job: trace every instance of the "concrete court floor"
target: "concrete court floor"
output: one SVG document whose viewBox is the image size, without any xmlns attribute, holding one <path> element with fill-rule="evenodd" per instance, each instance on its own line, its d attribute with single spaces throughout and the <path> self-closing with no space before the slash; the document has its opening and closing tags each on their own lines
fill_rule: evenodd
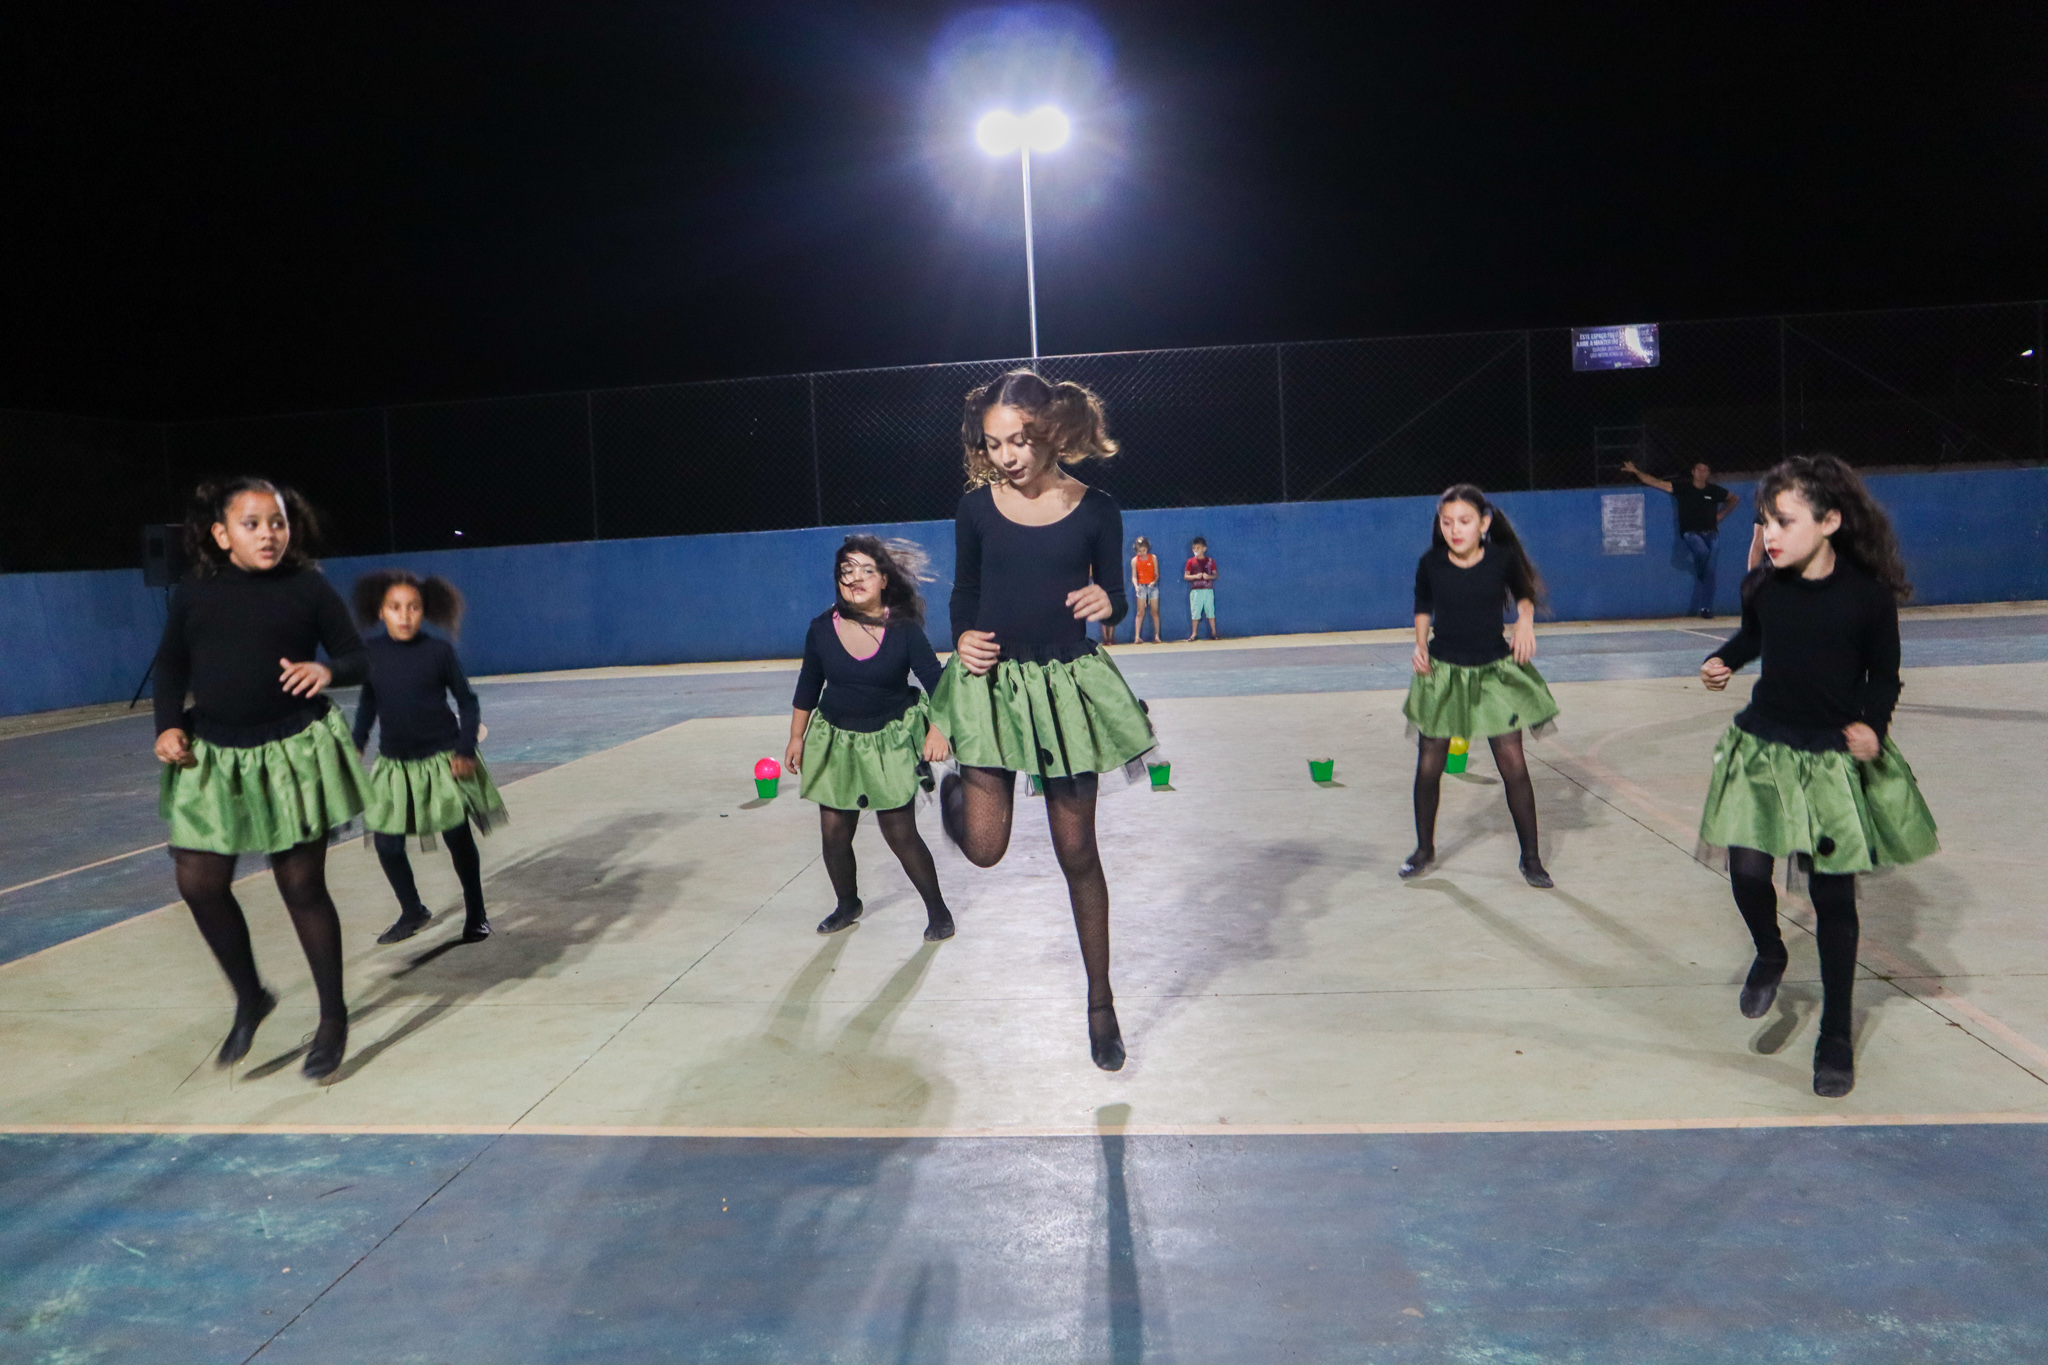
<svg viewBox="0 0 2048 1365">
<path fill-rule="evenodd" d="M 516 822 L 484 846 L 497 938 L 449 950 L 444 926 L 396 949 L 371 945 L 391 907 L 373 858 L 351 845 L 330 863 L 349 936 L 356 1033 L 339 1082 L 312 1088 L 296 1077 L 294 1047 L 311 1026 L 310 987 L 266 876 L 243 882 L 261 959 L 285 998 L 244 1069 L 223 1076 L 206 1063 L 225 1020 L 217 974 L 180 911 L 145 913 L 0 967 L 0 1200 L 23 1237 L 0 1258 L 1 1344 L 34 1359 L 685 1359 L 2032 1360 L 2048 1356 L 2039 1164 L 2048 1151 L 2048 936 L 2038 927 L 2040 773 L 1999 758 L 2042 722 L 2040 662 L 1915 667 L 1896 729 L 1944 829 L 1942 856 L 1865 882 L 1858 1091 L 1832 1104 L 1809 1093 L 1816 964 L 1802 935 L 1779 1012 L 1753 1025 L 1732 1008 L 1747 949 L 1723 879 L 1689 856 L 1707 752 L 1747 685 L 1718 697 L 1642 663 L 1671 642 L 1617 654 L 1609 681 L 1559 682 L 1561 735 L 1533 745 L 1553 893 L 1525 888 L 1488 760 L 1446 787 L 1437 874 L 1401 885 L 1411 755 L 1393 690 L 1153 696 L 1176 790 L 1107 795 L 1100 819 L 1116 908 L 1118 993 L 1132 1064 L 1112 1077 L 1088 1065 L 1073 933 L 1036 806 L 1025 800 L 1009 860 L 980 873 L 929 832 L 962 934 L 924 946 L 917 902 L 871 829 L 859 841 L 869 921 L 830 940 L 809 931 L 830 903 L 808 806 L 746 799 L 750 760 L 781 748 L 776 717 L 699 717 L 534 773 L 511 787 Z M 417 858 L 429 894 L 453 902 L 444 860 Z M 1290 650 L 1244 650 L 1245 669 L 1286 672 Z M 1335 756 L 1337 783 L 1310 784 L 1306 757 Z"/>
</svg>

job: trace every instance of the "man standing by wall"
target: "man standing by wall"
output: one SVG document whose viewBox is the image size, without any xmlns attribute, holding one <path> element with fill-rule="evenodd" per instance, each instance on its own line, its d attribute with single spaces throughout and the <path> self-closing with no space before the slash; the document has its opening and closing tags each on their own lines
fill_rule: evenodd
<svg viewBox="0 0 2048 1365">
<path fill-rule="evenodd" d="M 1622 470 L 1647 485 L 1671 494 L 1676 502 L 1681 539 L 1692 559 L 1694 581 L 1688 614 L 1710 619 L 1715 586 L 1713 556 L 1720 521 L 1738 506 L 1740 500 L 1726 488 L 1711 482 L 1711 467 L 1703 460 L 1692 467 L 1688 484 L 1665 480 L 1640 471 L 1632 461 L 1623 463 Z"/>
</svg>

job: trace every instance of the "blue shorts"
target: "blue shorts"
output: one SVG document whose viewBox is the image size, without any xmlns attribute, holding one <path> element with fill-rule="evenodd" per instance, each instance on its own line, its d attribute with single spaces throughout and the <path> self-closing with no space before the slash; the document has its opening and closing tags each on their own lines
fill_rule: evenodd
<svg viewBox="0 0 2048 1365">
<path fill-rule="evenodd" d="M 1159 597 L 1159 590 L 1157 582 L 1150 584 L 1135 584 L 1135 601 L 1140 604 L 1157 602 Z"/>
<path fill-rule="evenodd" d="M 1189 594 L 1191 622 L 1206 616 L 1213 621 L 1215 619 L 1214 592 L 1213 588 L 1193 588 Z"/>
</svg>

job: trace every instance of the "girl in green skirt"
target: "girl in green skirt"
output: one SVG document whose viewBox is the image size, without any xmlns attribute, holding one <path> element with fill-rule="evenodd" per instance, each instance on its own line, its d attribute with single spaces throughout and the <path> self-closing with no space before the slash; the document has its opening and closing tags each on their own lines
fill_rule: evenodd
<svg viewBox="0 0 2048 1365">
<path fill-rule="evenodd" d="M 1434 834 L 1441 781 L 1452 737 L 1487 738 L 1499 773 L 1520 846 L 1520 873 L 1532 887 L 1548 888 L 1555 884 L 1540 860 L 1534 793 L 1523 748 L 1522 732 L 1549 728 L 1559 709 L 1532 661 L 1537 649 L 1532 617 L 1543 594 L 1542 579 L 1507 518 L 1475 485 L 1458 484 L 1445 491 L 1437 505 L 1431 548 L 1419 559 L 1415 583 L 1413 675 L 1403 710 L 1419 740 L 1413 802 L 1418 845 L 1397 873 L 1404 879 L 1420 875 L 1435 862 Z M 1503 614 L 1510 603 L 1517 614 L 1510 639 L 1503 637 Z"/>
<path fill-rule="evenodd" d="M 1757 950 L 1738 1002 L 1744 1017 L 1761 1018 L 1769 1011 L 1788 963 L 1772 880 L 1775 858 L 1786 857 L 1807 874 L 1821 964 L 1823 1006 L 1814 1061 L 1814 1092 L 1828 1098 L 1844 1096 L 1853 1088 L 1852 997 L 1859 933 L 1854 881 L 1856 873 L 1913 862 L 1938 850 L 1936 828 L 1910 768 L 1886 732 L 1901 689 L 1898 606 L 1911 592 L 1889 519 L 1851 468 L 1833 456 L 1802 456 L 1777 465 L 1758 486 L 1767 564 L 1744 584 L 1742 630 L 1700 666 L 1705 687 L 1722 691 L 1735 670 L 1760 657 L 1762 670 L 1748 704 L 1717 744 L 1700 830 L 1702 844 L 1725 850 L 1733 894 Z"/>
<path fill-rule="evenodd" d="M 1118 1070 L 1126 1060 L 1109 979 L 1109 896 L 1094 834 L 1098 778 L 1133 764 L 1156 743 L 1145 709 L 1105 654 L 1086 637 L 1088 622 L 1116 623 L 1124 614 L 1121 511 L 1106 493 L 1079 483 L 1062 466 L 1115 454 L 1100 399 L 1078 383 L 1051 384 L 1030 370 L 1016 370 L 968 393 L 962 431 L 969 490 L 958 507 L 951 623 L 957 649 L 932 698 L 934 723 L 950 740 L 962 771 L 942 782 L 941 809 L 947 832 L 976 866 L 993 867 L 1008 849 L 1018 772 L 1039 779 L 1056 856 L 1065 877 L 1088 982 L 1090 1055 L 1103 1070 Z"/>
<path fill-rule="evenodd" d="M 328 837 L 364 808 L 363 779 L 347 734 L 324 690 L 363 678 L 366 654 L 347 610 L 308 555 L 317 531 L 310 510 L 296 494 L 260 479 L 244 477 L 200 487 L 185 529 L 195 575 L 175 589 L 154 667 L 155 753 L 163 768 L 159 801 L 181 896 L 238 998 L 234 1021 L 217 1057 L 224 1068 L 248 1055 L 257 1027 L 278 1003 L 258 975 L 245 916 L 231 890 L 239 854 L 265 853 L 305 955 L 318 993 L 320 1019 L 301 1068 L 308 1078 L 325 1078 L 340 1066 L 347 1040 L 340 923 L 323 875 Z"/>
<path fill-rule="evenodd" d="M 862 917 L 853 841 L 862 810 L 874 810 L 884 838 L 924 902 L 927 913 L 924 940 L 935 943 L 953 937 L 956 927 L 939 889 L 933 858 L 917 829 L 914 804 L 919 791 L 931 789 L 931 767 L 949 756 L 948 740 L 931 723 L 925 696 L 906 682 L 913 672 L 928 691 L 938 686 L 941 668 L 922 627 L 924 604 L 916 585 L 925 557 L 913 544 L 858 535 L 847 537 L 835 556 L 838 605 L 811 621 L 795 696 L 784 765 L 801 776 L 800 795 L 819 805 L 824 860 L 836 897 L 836 909 L 817 925 L 818 934 L 838 933 Z"/>
<path fill-rule="evenodd" d="M 477 750 L 481 709 L 450 641 L 421 633 L 423 622 L 455 634 L 465 605 L 460 592 L 445 580 L 395 569 L 375 571 L 358 579 L 352 591 L 357 618 L 365 626 L 381 621 L 385 634 L 368 640 L 369 675 L 362 689 L 352 733 L 357 750 L 366 748 L 373 725 L 379 728 L 379 755 L 371 772 L 365 820 L 381 864 L 400 905 L 399 917 L 377 940 L 384 945 L 411 938 L 432 919 L 419 895 L 404 844 L 408 835 L 419 838 L 424 849 L 432 849 L 436 835 L 446 845 L 464 895 L 466 915 L 461 941 L 476 944 L 491 935 L 481 884 L 480 856 L 469 824 L 486 833 L 505 818 L 504 805 Z M 460 717 L 447 706 L 452 695 Z"/>
</svg>

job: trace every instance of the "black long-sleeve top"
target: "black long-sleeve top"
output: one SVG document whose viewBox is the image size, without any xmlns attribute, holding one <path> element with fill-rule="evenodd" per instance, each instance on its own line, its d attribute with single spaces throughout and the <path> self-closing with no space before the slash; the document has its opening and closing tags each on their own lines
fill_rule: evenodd
<svg viewBox="0 0 2048 1365">
<path fill-rule="evenodd" d="M 1845 559 L 1838 559 L 1835 570 L 1825 579 L 1806 579 L 1793 569 L 1771 571 L 1762 577 L 1745 602 L 1741 630 L 1709 658 L 1718 658 L 1734 670 L 1760 657 L 1763 664 L 1748 707 L 1734 719 L 1738 726 L 1762 738 L 1809 750 L 1846 749 L 1842 728 L 1860 721 L 1884 738 L 1902 688 L 1897 602 L 1887 589 Z"/>
<path fill-rule="evenodd" d="M 917 701 L 918 692 L 906 682 L 913 672 L 928 693 L 937 686 L 941 668 L 922 626 L 905 620 L 888 623 L 876 654 L 857 660 L 841 642 L 834 623 L 835 611 L 829 610 L 813 620 L 807 631 L 802 667 L 792 705 L 797 710 L 820 710 L 825 720 L 841 730 L 870 733 L 881 730 Z"/>
<path fill-rule="evenodd" d="M 451 642 L 422 633 L 403 643 L 383 634 L 367 640 L 368 675 L 362 687 L 353 727 L 353 740 L 359 751 L 366 747 L 373 724 L 380 727 L 379 753 L 394 759 L 411 760 L 451 751 L 468 758 L 475 754 L 480 716 L 479 702 L 466 677 Z M 455 698 L 460 718 L 447 705 L 449 695 Z"/>
<path fill-rule="evenodd" d="M 1085 621 L 1075 619 L 1066 595 L 1096 582 L 1107 591 L 1112 610 L 1106 624 L 1121 622 L 1128 609 L 1122 574 L 1123 528 L 1120 509 L 1108 494 L 1091 486 L 1076 507 L 1060 520 L 1044 526 L 1027 526 L 1007 519 L 995 506 L 992 487 L 983 485 L 962 497 L 956 517 L 956 565 L 950 612 L 953 639 L 970 629 L 992 632 L 1005 658 L 1066 657 L 1091 650 Z"/>
<path fill-rule="evenodd" d="M 252 747 L 295 734 L 324 716 L 332 704 L 324 695 L 309 698 L 287 694 L 280 681 L 281 662 L 314 662 L 318 648 L 325 647 L 334 687 L 361 682 L 367 666 L 363 643 L 339 595 L 316 568 L 296 567 L 250 573 L 228 564 L 211 576 L 185 581 L 174 590 L 154 667 L 154 709 L 157 734 L 177 727 L 211 743 L 228 747 Z M 189 719 L 183 712 L 188 691 L 196 700 Z"/>
<path fill-rule="evenodd" d="M 1470 568 L 1462 568 L 1451 561 L 1448 548 L 1434 545 L 1418 559 L 1414 593 L 1414 614 L 1432 616 L 1429 656 L 1457 665 L 1480 666 L 1508 656 L 1511 651 L 1503 633 L 1505 603 L 1508 597 L 1505 557 L 1489 552 Z"/>
</svg>

